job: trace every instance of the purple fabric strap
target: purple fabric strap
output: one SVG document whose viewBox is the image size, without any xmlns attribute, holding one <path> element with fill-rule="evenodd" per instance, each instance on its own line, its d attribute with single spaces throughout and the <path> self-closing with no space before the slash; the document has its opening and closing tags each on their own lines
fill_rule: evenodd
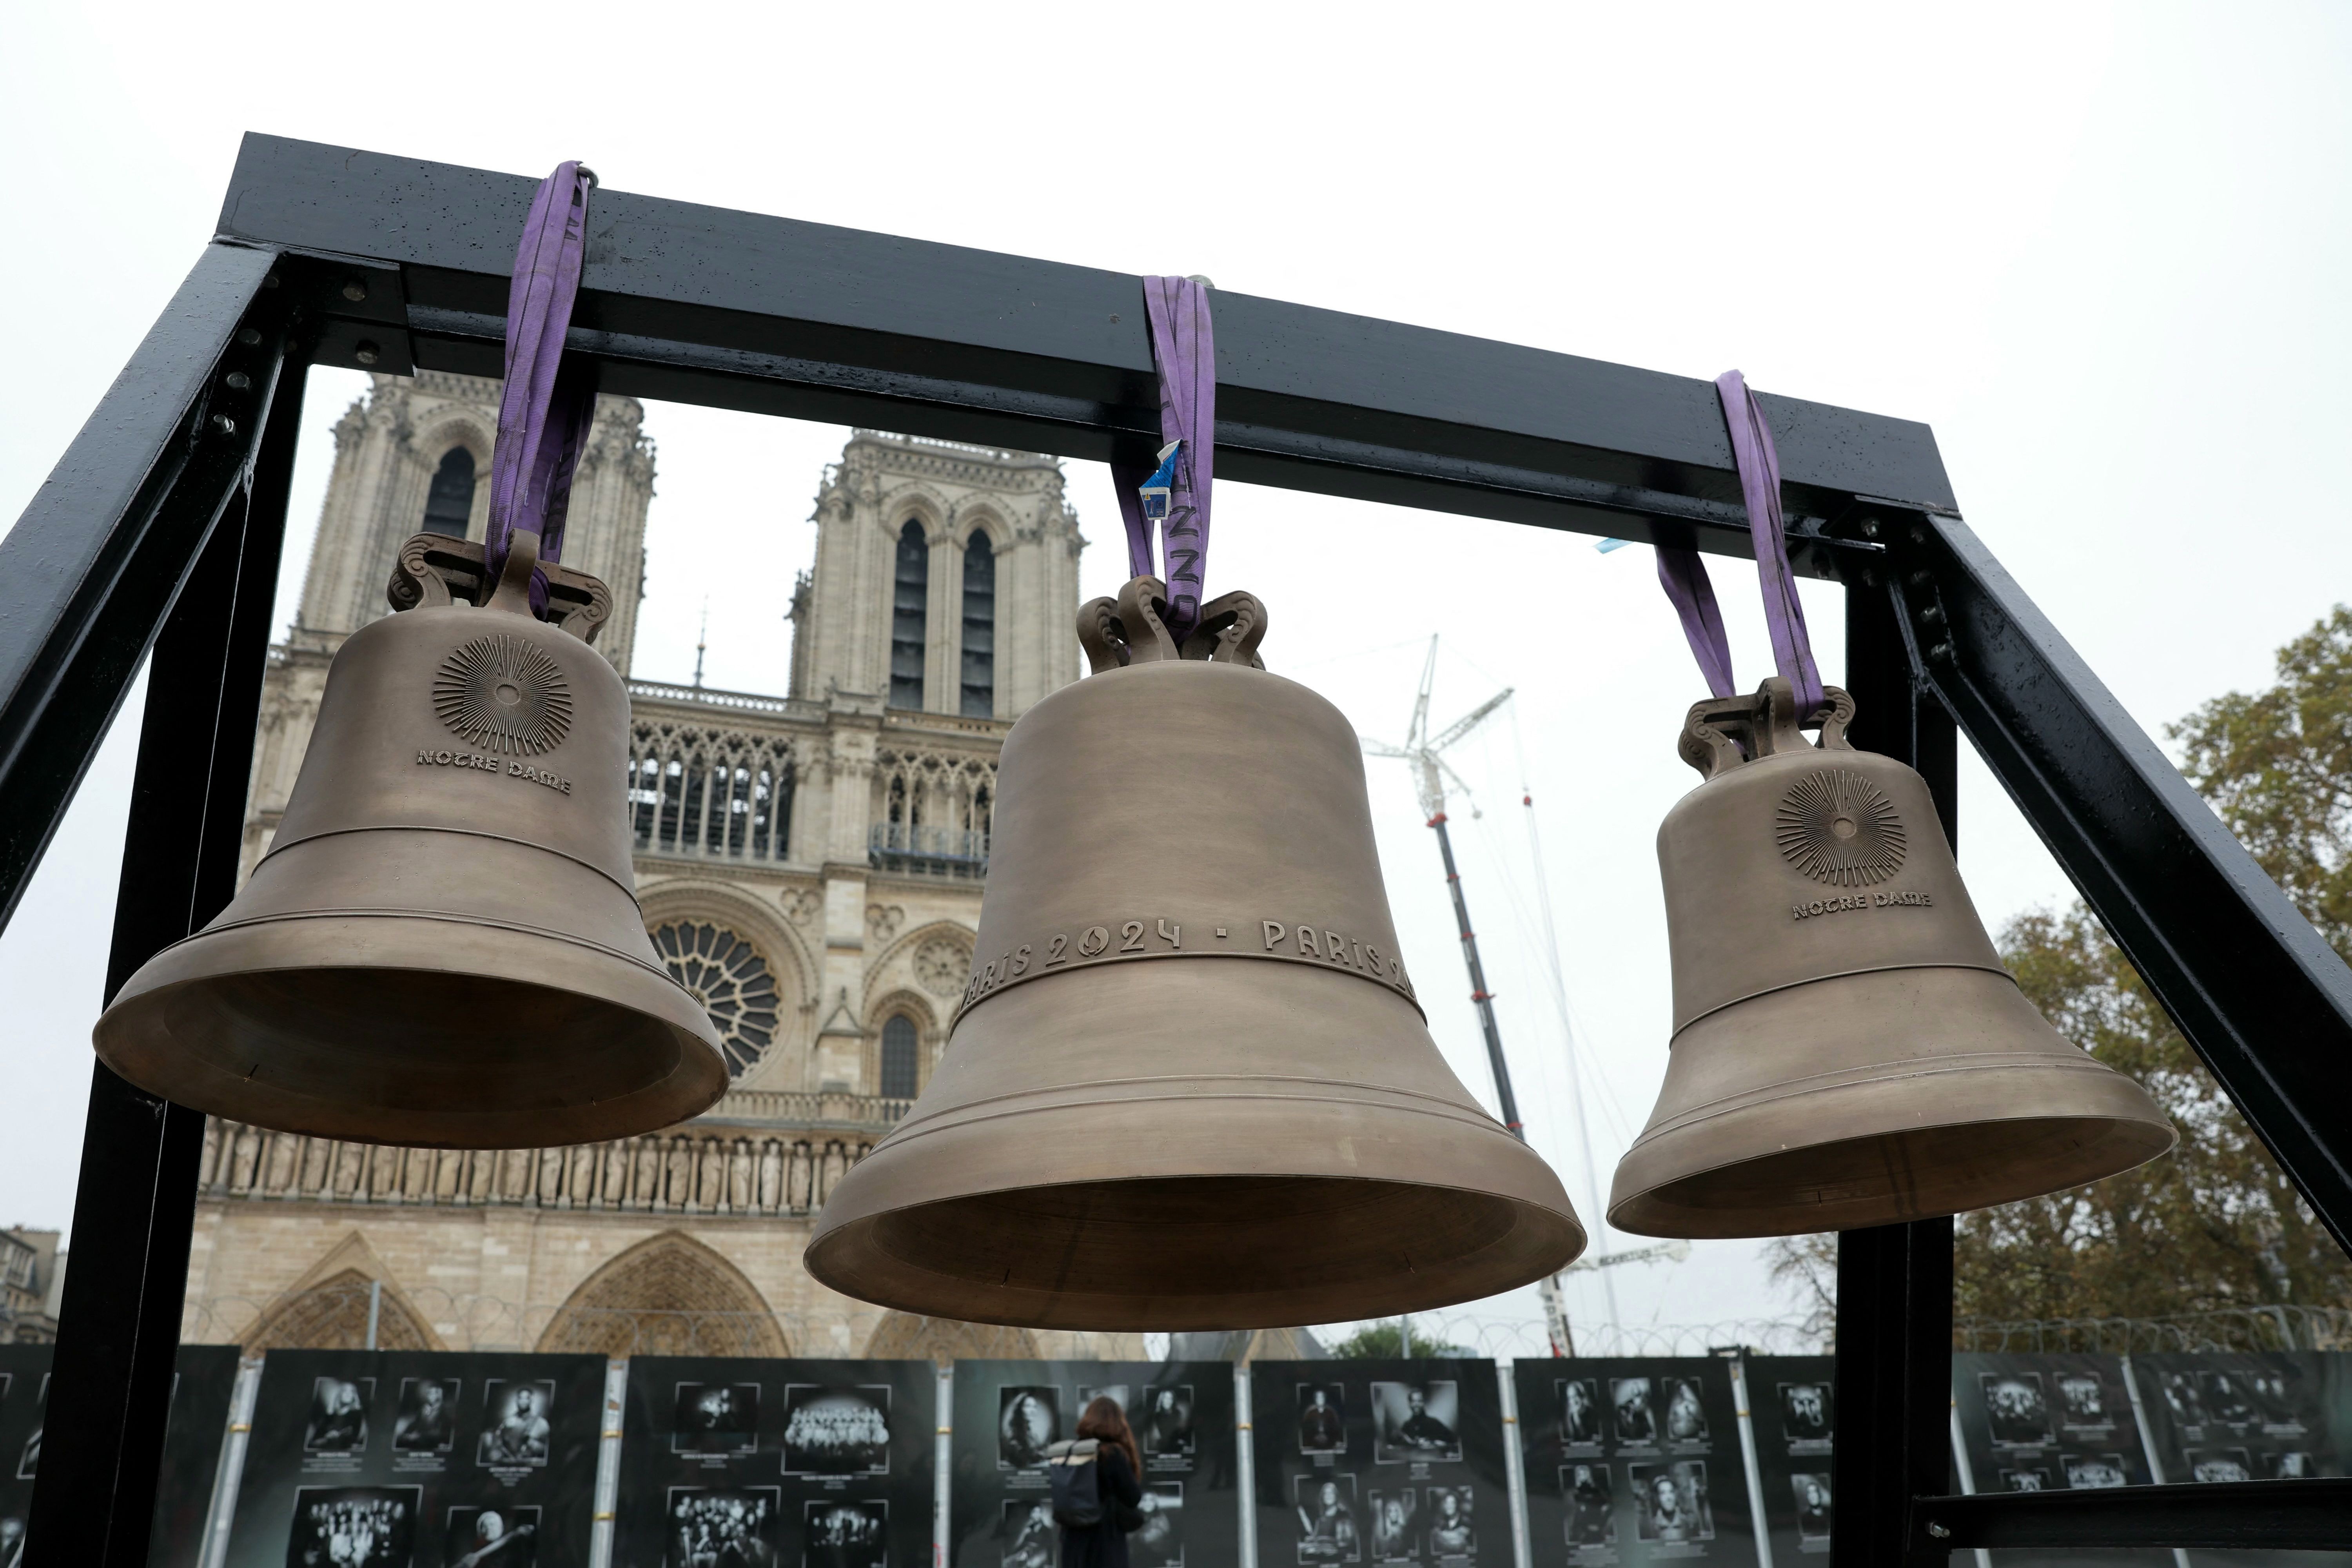
<svg viewBox="0 0 2352 1568">
<path fill-rule="evenodd" d="M 1800 714 L 1811 717 L 1826 700 L 1788 558 L 1777 454 L 1761 406 L 1738 370 L 1718 376 L 1716 384 L 1729 435 L 1751 528 L 1768 627 L 1779 672 L 1791 683 Z M 1689 644 L 1715 697 L 1729 697 L 1737 691 L 1727 635 L 1706 568 L 1697 551 L 1660 545 L 1656 551 L 1661 582 L 1681 619 Z"/>
<path fill-rule="evenodd" d="M 1198 622 L 1209 539 L 1214 438 L 1215 358 L 1208 290 L 1200 283 L 1181 277 L 1148 277 L 1143 279 L 1146 313 L 1160 384 L 1161 442 L 1183 441 L 1161 534 L 1169 598 L 1168 629 L 1180 642 Z M 1113 475 L 1128 537 L 1130 577 L 1155 574 L 1151 526 L 1137 492 L 1154 469 L 1114 461 Z"/>
<path fill-rule="evenodd" d="M 573 160 L 558 165 L 536 194 L 519 245 L 509 294 L 503 389 L 493 459 L 486 554 L 487 576 L 494 583 L 504 565 L 511 534 L 519 530 L 540 535 L 539 559 L 545 563 L 560 561 L 573 472 L 593 419 L 593 369 L 577 360 L 566 364 L 562 353 L 583 267 L 585 212 L 594 176 Z M 545 574 L 535 571 L 530 595 L 535 613 L 544 613 L 546 602 Z"/>
</svg>

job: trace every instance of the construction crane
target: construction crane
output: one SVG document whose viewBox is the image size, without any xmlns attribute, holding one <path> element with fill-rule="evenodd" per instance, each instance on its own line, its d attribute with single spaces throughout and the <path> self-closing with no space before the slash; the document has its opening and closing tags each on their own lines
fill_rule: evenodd
<svg viewBox="0 0 2352 1568">
<path fill-rule="evenodd" d="M 1444 784 L 1449 779 L 1465 795 L 1471 792 L 1441 754 L 1468 736 L 1512 698 L 1514 689 L 1505 689 L 1433 737 L 1428 731 L 1429 712 L 1439 640 L 1433 635 L 1405 743 L 1400 746 L 1368 739 L 1360 742 L 1367 754 L 1404 760 L 1412 769 L 1424 821 L 1436 834 L 1472 988 L 1471 998 L 1478 1013 L 1503 1122 L 1513 1136 L 1526 1142 L 1496 1018 L 1447 829 Z M 1549 1333 L 1556 1354 L 1573 1354 L 1573 1342 L 1556 1277 L 1547 1276 L 1538 1283 Z"/>
<path fill-rule="evenodd" d="M 1360 742 L 1367 754 L 1404 760 L 1412 769 L 1425 825 L 1435 831 L 1503 1120 L 1513 1135 L 1526 1141 L 1492 1004 L 1447 829 L 1446 781 L 1465 796 L 1472 792 L 1441 754 L 1465 738 L 1512 699 L 1515 689 L 1507 687 L 1433 737 L 1427 731 L 1438 644 L 1433 635 L 1423 669 L 1406 741 L 1402 746 L 1367 739 Z M 1622 1264 L 1684 1260 L 1689 1254 L 1688 1243 L 1677 1241 L 1582 1258 L 1563 1272 L 1600 1272 Z M 1549 1336 L 1558 1353 L 1573 1354 L 1573 1343 L 1556 1275 L 1538 1281 Z M 1530 809 L 1529 832 L 1537 848 L 1538 895 L 1547 941 L 1558 951 L 1549 906 L 1529 795 L 1522 802 Z M 1591 1137 L 1580 1090 L 1576 1102 L 1589 1186 L 1599 1204 L 1597 1181 L 1591 1164 Z M 1616 1316 L 1614 1288 L 1601 1272 L 1612 1324 Z"/>
</svg>

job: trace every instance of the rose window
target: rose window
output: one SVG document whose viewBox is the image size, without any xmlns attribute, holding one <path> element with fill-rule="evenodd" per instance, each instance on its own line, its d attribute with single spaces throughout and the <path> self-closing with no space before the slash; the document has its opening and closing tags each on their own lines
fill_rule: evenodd
<svg viewBox="0 0 2352 1568">
<path fill-rule="evenodd" d="M 774 979 L 765 961 L 745 938 L 712 922 L 683 921 L 663 923 L 649 933 L 668 972 L 706 1008 L 719 1037 L 731 1076 L 740 1077 L 767 1050 L 777 1031 L 779 1000 Z"/>
</svg>

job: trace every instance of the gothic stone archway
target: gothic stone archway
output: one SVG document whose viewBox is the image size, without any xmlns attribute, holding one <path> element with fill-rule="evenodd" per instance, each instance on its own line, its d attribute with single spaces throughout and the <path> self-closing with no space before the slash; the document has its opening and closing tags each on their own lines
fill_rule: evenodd
<svg viewBox="0 0 2352 1568">
<path fill-rule="evenodd" d="M 346 1268 L 289 1297 L 271 1309 L 243 1342 L 247 1356 L 273 1349 L 365 1349 L 372 1280 L 356 1268 Z M 398 1289 L 386 1280 L 378 1303 L 377 1348 L 389 1351 L 441 1350 L 444 1343 L 413 1310 Z"/>
<path fill-rule="evenodd" d="M 537 1347 L 541 1352 L 592 1352 L 613 1356 L 648 1354 L 783 1357 L 791 1353 L 785 1334 L 755 1287 L 735 1266 L 708 1246 L 678 1231 L 667 1231 L 646 1239 L 610 1260 L 576 1289 L 553 1317 Z"/>
<path fill-rule="evenodd" d="M 1024 1329 L 922 1316 L 893 1310 L 887 1313 L 872 1332 L 863 1353 L 866 1359 L 929 1359 L 937 1362 L 961 1360 L 1039 1360 L 1043 1355 L 1034 1332 Z"/>
</svg>

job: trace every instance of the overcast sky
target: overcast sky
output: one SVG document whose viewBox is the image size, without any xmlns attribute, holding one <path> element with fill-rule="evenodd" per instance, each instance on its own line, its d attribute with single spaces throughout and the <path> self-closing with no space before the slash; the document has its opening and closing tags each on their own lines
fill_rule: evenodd
<svg viewBox="0 0 2352 1568">
<path fill-rule="evenodd" d="M 0 126 L 13 153 L 0 423 L 0 519 L 20 511 L 205 242 L 246 129 L 530 174 L 581 157 L 612 187 L 1125 270 L 1208 274 L 1218 286 L 1701 377 L 1738 366 L 1759 389 L 1930 422 L 1969 521 L 2142 723 L 2156 731 L 2217 692 L 2265 682 L 2273 649 L 2348 596 L 2344 468 L 2352 13 L 2340 6 L 1362 7 L 1339 27 L 1328 6 L 570 6 L 426 13 L 260 3 L 235 8 L 28 6 L 0 55 Z M 1652 833 L 1693 778 L 1673 753 L 1683 708 L 1704 692 L 1643 547 L 1600 554 L 1589 537 L 1222 485 L 1208 591 L 1249 587 L 1271 605 L 1266 662 L 1326 691 L 1368 735 L 1401 739 L 1428 637 L 1442 637 L 1435 712 L 1446 720 L 1509 684 L 1517 700 L 1455 757 L 1475 792 L 1458 846 L 1530 1132 L 1589 1209 L 1560 1017 L 1544 977 L 1522 784 L 1533 792 L 1601 1184 L 1651 1107 L 1665 1061 L 1669 984 Z M 636 674 L 686 678 L 707 593 L 711 684 L 772 692 L 786 680 L 788 584 L 812 554 L 811 499 L 845 431 L 655 404 L 659 472 Z M 0 1220 L 67 1224 L 131 763 L 121 725 L 0 947 L 11 1073 L 0 1160 Z M 1491 1092 L 1434 855 L 1400 764 L 1373 762 L 1370 779 L 1391 898 L 1440 1043 L 1473 1089 Z M 1961 862 L 1990 922 L 2072 896 L 2030 829 L 1972 757 L 1962 779 Z M 1685 1263 L 1614 1270 L 1622 1321 L 1696 1325 L 1780 1311 L 1748 1243 L 1709 1243 Z M 326 431 L 364 379 L 314 374 L 281 604 L 289 614 L 325 478 Z M 1087 595 L 1113 590 L 1125 563 L 1106 471 L 1072 463 Z M 1743 686 L 1767 672 L 1751 572 L 1717 564 Z M 1836 589 L 1807 595 L 1825 671 L 1842 668 Z M 1610 1310 L 1589 1273 L 1570 1306 L 1590 1325 Z"/>
</svg>

